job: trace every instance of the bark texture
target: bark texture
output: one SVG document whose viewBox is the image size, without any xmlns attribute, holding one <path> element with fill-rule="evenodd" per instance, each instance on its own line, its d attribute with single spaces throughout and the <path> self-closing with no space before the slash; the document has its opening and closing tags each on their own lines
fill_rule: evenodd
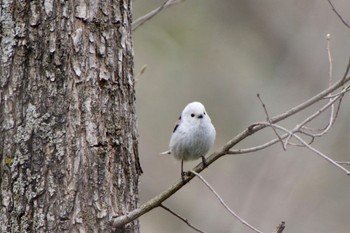
<svg viewBox="0 0 350 233">
<path fill-rule="evenodd" d="M 0 157 L 1 163 L 0 192 L 0 232 L 115 232 L 109 225 L 109 220 L 114 216 L 122 214 L 138 206 L 138 180 L 141 170 L 138 159 L 131 29 L 131 4 L 129 0 L 108 1 L 100 0 L 52 1 L 2 0 L 0 16 L 0 57 Z M 140 232 L 138 222 L 134 221 L 116 232 Z"/>
</svg>

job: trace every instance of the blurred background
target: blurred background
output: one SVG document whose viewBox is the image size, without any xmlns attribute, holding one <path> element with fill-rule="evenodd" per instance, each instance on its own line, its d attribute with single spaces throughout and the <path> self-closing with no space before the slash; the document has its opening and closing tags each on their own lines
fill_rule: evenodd
<svg viewBox="0 0 350 233">
<path fill-rule="evenodd" d="M 273 0 L 262 1 L 254 0 L 239 1 L 235 0 L 187 0 L 165 10 L 136 30 L 133 35 L 135 56 L 135 74 L 146 64 L 148 68 L 136 83 L 140 154 L 144 173 L 141 177 L 140 190 L 141 204 L 163 191 L 180 179 L 180 162 L 169 156 L 160 156 L 159 152 L 166 150 L 174 124 L 185 105 L 194 100 L 203 102 L 217 130 L 217 139 L 211 152 L 218 149 L 252 123 L 265 120 L 264 110 L 255 95 L 260 94 L 271 116 L 277 115 L 306 100 L 327 87 L 328 83 L 329 64 L 326 47 L 326 34 L 331 34 L 331 49 L 333 56 L 333 75 L 335 80 L 339 80 L 345 71 L 350 53 L 350 30 L 338 18 L 327 1 Z M 236 213 L 263 232 L 272 232 L 281 221 L 286 221 L 286 233 L 327 233 L 331 232 L 350 233 L 350 177 L 306 148 L 288 147 L 287 151 L 283 151 L 279 143 L 265 150 L 249 154 L 224 156 L 207 169 L 202 174 Z M 163 204 L 186 218 L 193 224 L 206 232 L 248 233 L 253 232 L 230 215 L 207 188 L 197 178 Z M 336 124 L 328 133 L 314 143 L 314 147 L 336 160 L 350 162 L 350 94 L 344 100 Z M 161 208 L 157 208 L 140 218 L 142 233 L 162 232 L 167 233 L 191 233 L 196 232 Z M 271 128 L 260 132 L 238 144 L 235 148 L 244 148 L 258 145 L 275 137 Z M 134 20 L 164 3 L 159 0 L 137 1 L 133 2 Z M 279 124 L 291 128 L 318 108 L 319 104 L 302 113 L 287 119 Z M 349 24 L 350 1 L 346 0 L 333 0 L 334 5 Z M 311 126 L 325 125 L 329 116 L 327 112 Z M 187 171 L 196 165 L 199 161 L 185 163 Z"/>
</svg>

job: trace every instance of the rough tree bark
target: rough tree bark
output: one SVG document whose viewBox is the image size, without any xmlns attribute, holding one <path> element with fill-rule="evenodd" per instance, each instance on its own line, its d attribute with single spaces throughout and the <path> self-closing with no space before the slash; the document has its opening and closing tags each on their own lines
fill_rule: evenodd
<svg viewBox="0 0 350 233">
<path fill-rule="evenodd" d="M 113 232 L 109 224 L 111 218 L 136 208 L 138 204 L 138 179 L 141 172 L 138 157 L 133 70 L 133 58 L 131 32 L 131 4 L 129 0 L 108 1 L 102 0 L 52 1 L 2 0 L 0 16 L 0 40 L 1 44 L 0 77 L 0 169 L 1 173 L 0 180 L 0 232 Z M 139 222 L 134 221 L 116 232 L 139 232 Z"/>
</svg>

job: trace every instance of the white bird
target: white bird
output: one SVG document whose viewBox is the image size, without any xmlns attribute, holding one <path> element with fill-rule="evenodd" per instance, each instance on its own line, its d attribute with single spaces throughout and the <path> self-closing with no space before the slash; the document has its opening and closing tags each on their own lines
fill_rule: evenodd
<svg viewBox="0 0 350 233">
<path fill-rule="evenodd" d="M 216 137 L 216 132 L 214 127 L 209 116 L 206 111 L 204 106 L 199 102 L 192 102 L 187 105 L 182 112 L 172 134 L 169 145 L 170 150 L 160 153 L 163 154 L 172 154 L 176 159 L 181 160 L 181 172 L 182 180 L 185 174 L 183 171 L 183 161 L 194 160 L 202 157 L 203 168 L 205 165 L 205 157 L 204 157 L 213 145 Z"/>
</svg>

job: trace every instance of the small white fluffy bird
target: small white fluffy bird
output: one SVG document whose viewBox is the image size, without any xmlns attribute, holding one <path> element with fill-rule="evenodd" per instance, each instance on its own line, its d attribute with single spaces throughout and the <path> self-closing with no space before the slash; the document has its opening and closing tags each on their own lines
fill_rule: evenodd
<svg viewBox="0 0 350 233">
<path fill-rule="evenodd" d="M 213 145 L 216 137 L 216 132 L 214 127 L 209 116 L 206 111 L 204 106 L 199 102 L 192 102 L 187 105 L 182 112 L 178 122 L 175 127 L 172 134 L 169 145 L 170 150 L 160 153 L 163 154 L 172 154 L 176 159 L 181 160 L 181 175 L 184 180 L 183 161 L 191 160 L 195 160 L 201 157 L 203 164 L 203 168 L 205 165 L 205 155 Z"/>
</svg>

